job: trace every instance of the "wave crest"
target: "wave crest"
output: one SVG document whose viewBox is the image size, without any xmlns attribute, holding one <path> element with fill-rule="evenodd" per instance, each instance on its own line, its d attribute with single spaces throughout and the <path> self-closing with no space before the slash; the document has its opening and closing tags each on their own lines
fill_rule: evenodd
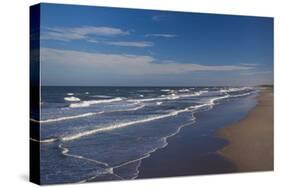
<svg viewBox="0 0 281 188">
<path fill-rule="evenodd" d="M 71 106 L 68 107 L 72 108 L 75 108 L 88 107 L 94 104 L 109 103 L 116 102 L 124 100 L 123 99 L 119 97 L 111 99 L 97 100 L 83 101 L 79 103 L 74 103 L 69 105 Z"/>
</svg>

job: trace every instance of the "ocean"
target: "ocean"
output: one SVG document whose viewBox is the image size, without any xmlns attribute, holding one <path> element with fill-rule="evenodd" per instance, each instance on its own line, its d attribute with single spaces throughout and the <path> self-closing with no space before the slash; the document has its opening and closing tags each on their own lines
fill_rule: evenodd
<svg viewBox="0 0 281 188">
<path fill-rule="evenodd" d="M 139 177 L 142 161 L 148 160 L 157 150 L 169 148 L 169 139 L 174 137 L 183 131 L 191 133 L 186 139 L 192 140 L 192 136 L 204 135 L 207 130 L 217 131 L 220 123 L 211 124 L 203 129 L 199 125 L 215 120 L 216 115 L 223 116 L 225 112 L 215 113 L 214 108 L 227 106 L 234 111 L 228 110 L 224 118 L 233 117 L 229 121 L 234 122 L 239 120 L 256 104 L 257 88 L 251 87 L 73 87 L 64 87 L 42 86 L 41 91 L 41 107 L 40 120 L 32 119 L 32 121 L 40 122 L 40 140 L 30 139 L 35 142 L 40 142 L 41 184 L 67 183 L 110 180 L 135 179 Z M 196 156 L 193 150 L 196 145 L 192 148 L 187 148 L 185 152 Z M 220 142 L 215 136 L 207 142 Z M 206 151 L 201 150 L 200 156 Z M 243 109 L 238 106 L 244 104 Z M 193 171 L 192 166 L 188 171 Z"/>
</svg>

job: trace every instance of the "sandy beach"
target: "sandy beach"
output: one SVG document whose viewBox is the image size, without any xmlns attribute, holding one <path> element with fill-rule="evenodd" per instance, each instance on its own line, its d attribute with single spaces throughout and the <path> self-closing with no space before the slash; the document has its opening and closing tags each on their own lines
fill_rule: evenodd
<svg viewBox="0 0 281 188">
<path fill-rule="evenodd" d="M 228 145 L 219 151 L 220 154 L 228 159 L 233 162 L 236 166 L 238 171 L 246 172 L 249 171 L 266 171 L 273 170 L 274 157 L 273 154 L 273 92 L 272 88 L 261 88 L 260 93 L 258 97 L 258 103 L 256 107 L 249 112 L 249 114 L 238 122 L 231 125 L 227 127 L 223 128 L 219 131 L 219 136 L 229 141 Z"/>
</svg>

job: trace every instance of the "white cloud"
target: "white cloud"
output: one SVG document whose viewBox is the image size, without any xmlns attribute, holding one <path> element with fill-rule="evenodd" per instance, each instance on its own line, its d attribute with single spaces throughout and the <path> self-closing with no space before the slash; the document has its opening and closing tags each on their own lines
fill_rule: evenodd
<svg viewBox="0 0 281 188">
<path fill-rule="evenodd" d="M 105 44 L 117 46 L 132 47 L 140 47 L 138 48 L 150 47 L 154 45 L 152 42 L 142 41 L 118 41 L 116 42 L 105 42 Z"/>
<path fill-rule="evenodd" d="M 57 40 L 64 41 L 79 40 L 83 39 L 92 40 L 92 36 L 113 36 L 128 35 L 129 33 L 128 31 L 124 31 L 118 28 L 110 27 L 105 27 L 87 26 L 83 26 L 81 27 L 73 27 L 69 28 L 65 27 L 54 27 L 42 28 L 43 32 L 42 33 L 41 39 L 44 40 Z"/>
<path fill-rule="evenodd" d="M 158 34 L 154 33 L 156 34 L 147 34 L 144 36 L 149 37 L 158 37 L 169 38 L 173 38 L 177 36 L 178 35 L 170 34 Z"/>
<path fill-rule="evenodd" d="M 41 53 L 42 68 L 50 66 L 49 63 L 53 66 L 63 65 L 69 68 L 73 67 L 73 69 L 87 70 L 93 70 L 93 72 L 103 72 L 112 74 L 133 75 L 152 75 L 179 74 L 191 72 L 196 71 L 235 71 L 250 70 L 254 69 L 253 67 L 232 65 L 212 66 L 203 65 L 197 64 L 189 64 L 179 63 L 172 61 L 165 61 L 162 63 L 155 63 L 156 59 L 150 56 L 133 55 L 125 54 L 115 54 L 93 53 L 83 52 L 68 50 L 62 50 L 47 48 L 41 48 Z"/>
</svg>

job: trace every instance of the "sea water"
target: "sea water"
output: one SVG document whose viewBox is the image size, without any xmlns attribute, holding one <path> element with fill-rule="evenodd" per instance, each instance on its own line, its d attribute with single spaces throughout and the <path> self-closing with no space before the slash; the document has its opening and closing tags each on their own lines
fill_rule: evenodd
<svg viewBox="0 0 281 188">
<path fill-rule="evenodd" d="M 197 113 L 210 111 L 217 105 L 222 105 L 244 98 L 255 97 L 258 89 L 251 87 L 72 87 L 59 87 L 43 86 L 41 90 L 41 108 L 40 119 L 31 119 L 31 121 L 40 122 L 40 140 L 30 139 L 35 142 L 40 142 L 41 184 L 67 183 L 82 182 L 101 180 L 111 180 L 134 179 L 138 177 L 141 161 L 150 157 L 152 153 L 161 148 L 169 147 L 167 139 L 178 134 L 183 128 L 187 129 L 197 121 Z"/>
</svg>

